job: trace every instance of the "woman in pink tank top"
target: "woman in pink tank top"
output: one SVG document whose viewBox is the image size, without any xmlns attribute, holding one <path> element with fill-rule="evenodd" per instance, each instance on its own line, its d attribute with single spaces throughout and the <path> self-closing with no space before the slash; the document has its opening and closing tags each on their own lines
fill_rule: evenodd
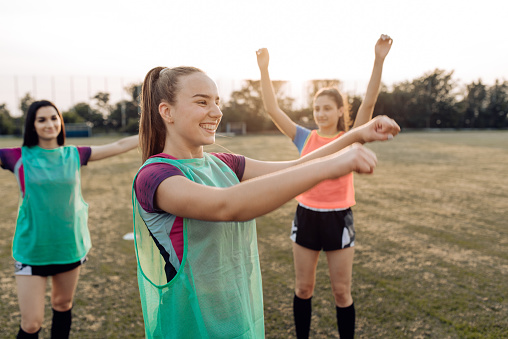
<svg viewBox="0 0 508 339">
<path fill-rule="evenodd" d="M 354 338 L 355 312 L 351 291 L 352 271 L 354 252 L 354 228 L 351 207 L 355 204 L 353 180 L 353 174 L 350 173 L 342 177 L 322 182 L 295 198 L 299 202 L 292 228 L 292 233 L 295 276 L 294 314 L 297 338 L 308 338 L 310 329 L 311 311 L 311 300 L 314 290 L 317 265 L 320 251 L 325 250 L 327 257 L 333 293 L 336 305 L 338 330 L 341 338 Z M 314 121 L 319 129 L 311 131 L 297 124 L 279 107 L 268 71 L 269 57 L 267 49 L 263 48 L 257 51 L 257 60 L 261 75 L 261 85 L 265 109 L 280 131 L 293 140 L 302 156 L 311 152 L 339 138 L 349 129 L 349 105 L 346 97 L 333 87 L 323 88 L 314 95 L 313 110 Z M 353 128 L 360 126 L 371 120 L 380 87 L 383 64 L 393 42 L 389 36 L 382 34 L 375 44 L 375 62 L 365 97 L 358 111 Z"/>
</svg>

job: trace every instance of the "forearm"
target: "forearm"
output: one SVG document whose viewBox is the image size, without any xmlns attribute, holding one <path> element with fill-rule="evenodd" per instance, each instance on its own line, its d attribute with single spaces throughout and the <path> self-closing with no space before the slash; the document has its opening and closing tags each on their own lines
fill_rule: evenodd
<svg viewBox="0 0 508 339">
<path fill-rule="evenodd" d="M 287 161 L 272 161 L 272 162 L 253 160 L 255 159 L 246 158 L 246 165 L 243 180 L 245 181 L 265 175 L 290 168 L 323 157 L 331 155 L 355 143 L 364 143 L 360 129 L 356 129 L 348 132 L 339 138 L 313 151 L 298 159 Z"/>
<path fill-rule="evenodd" d="M 243 221 L 258 217 L 276 209 L 292 199 L 296 196 L 306 191 L 322 181 L 330 178 L 330 170 L 326 164 L 328 159 L 320 159 L 299 166 L 295 166 L 263 176 L 252 179 L 231 187 L 223 193 L 225 198 L 223 204 L 223 208 L 224 214 L 220 215 L 218 219 Z M 336 167 L 334 171 L 338 171 L 344 175 L 351 171 L 344 162 L 340 169 Z"/>
<path fill-rule="evenodd" d="M 92 152 L 89 161 L 99 160 L 120 154 L 124 153 L 137 147 L 139 143 L 139 136 L 137 135 L 124 138 L 112 143 L 100 146 L 91 146 Z"/>
<path fill-rule="evenodd" d="M 363 143 L 365 142 L 362 137 L 360 129 L 352 129 L 340 137 L 333 141 L 313 151 L 298 159 L 296 162 L 298 164 L 304 163 L 318 158 L 330 155 L 339 151 L 355 143 Z"/>
<path fill-rule="evenodd" d="M 295 136 L 296 132 L 296 125 L 286 113 L 280 109 L 277 100 L 273 86 L 270 78 L 269 73 L 267 68 L 260 69 L 261 75 L 261 89 L 263 98 L 263 102 L 265 109 L 274 123 L 280 131 L 293 140 Z"/>
<path fill-rule="evenodd" d="M 135 148 L 139 145 L 139 137 L 138 135 L 134 135 L 121 139 L 114 143 L 115 145 L 116 151 L 119 153 L 117 154 L 126 152 Z"/>
<path fill-rule="evenodd" d="M 276 98 L 275 92 L 271 81 L 268 69 L 260 69 L 261 79 L 260 77 L 261 88 L 263 99 L 263 104 L 266 111 L 271 115 L 279 108 Z"/>
<path fill-rule="evenodd" d="M 250 179 L 229 187 L 212 187 L 193 182 L 182 176 L 173 176 L 163 181 L 159 186 L 155 194 L 155 203 L 157 207 L 169 213 L 185 218 L 213 221 L 245 221 L 269 213 L 295 197 L 311 188 L 324 180 L 337 178 L 345 175 L 353 171 L 359 173 L 372 173 L 376 165 L 377 161 L 375 154 L 359 144 L 343 151 L 302 164 Z"/>
<path fill-rule="evenodd" d="M 382 72 L 384 61 L 384 59 L 376 56 L 372 72 L 367 88 L 366 94 L 364 99 L 362 103 L 359 108 L 357 116 L 355 120 L 354 127 L 357 127 L 364 124 L 370 120 L 371 120 L 376 102 L 379 94 L 381 84 Z"/>
</svg>

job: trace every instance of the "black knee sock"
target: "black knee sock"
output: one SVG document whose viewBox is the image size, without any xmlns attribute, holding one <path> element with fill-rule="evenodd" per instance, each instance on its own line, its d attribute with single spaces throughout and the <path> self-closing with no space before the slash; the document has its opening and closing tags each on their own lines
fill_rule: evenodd
<svg viewBox="0 0 508 339">
<path fill-rule="evenodd" d="M 339 335 L 341 339 L 347 339 L 354 338 L 355 326 L 355 312 L 354 303 L 349 306 L 344 308 L 336 307 L 337 320 Z"/>
<path fill-rule="evenodd" d="M 40 328 L 37 332 L 33 333 L 27 333 L 20 327 L 20 328 L 16 338 L 19 339 L 37 339 L 40 331 Z"/>
<path fill-rule="evenodd" d="M 298 339 L 307 338 L 309 337 L 310 327 L 311 322 L 312 304 L 312 297 L 308 299 L 301 299 L 295 295 L 294 298 L 293 308 L 294 314 L 294 318 L 296 330 L 296 334 Z"/>
<path fill-rule="evenodd" d="M 67 310 L 69 311 L 60 312 L 53 309 L 53 314 L 51 332 L 51 339 L 67 339 L 69 336 L 72 320 L 72 316 L 71 309 Z"/>
</svg>

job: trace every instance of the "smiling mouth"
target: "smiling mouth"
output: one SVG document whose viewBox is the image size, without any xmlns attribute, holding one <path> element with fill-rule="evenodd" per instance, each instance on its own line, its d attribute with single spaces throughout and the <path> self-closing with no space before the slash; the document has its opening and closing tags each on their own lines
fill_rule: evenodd
<svg viewBox="0 0 508 339">
<path fill-rule="evenodd" d="M 200 127 L 206 130 L 211 132 L 215 132 L 218 126 L 218 124 L 216 123 L 203 123 L 205 124 L 200 124 Z"/>
</svg>

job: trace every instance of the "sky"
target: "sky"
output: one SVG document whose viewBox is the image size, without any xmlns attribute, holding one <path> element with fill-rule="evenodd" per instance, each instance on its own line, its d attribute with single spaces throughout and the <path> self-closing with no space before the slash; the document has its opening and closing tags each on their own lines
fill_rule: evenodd
<svg viewBox="0 0 508 339">
<path fill-rule="evenodd" d="M 20 1 L 3 1 L 0 13 L 0 104 L 5 102 L 12 115 L 18 115 L 19 99 L 29 92 L 37 99 L 51 99 L 63 110 L 80 101 L 86 101 L 100 90 L 110 92 L 112 104 L 129 96 L 121 90 L 128 84 L 140 82 L 152 67 L 190 65 L 203 69 L 218 83 L 220 96 L 227 98 L 232 89 L 240 86 L 243 79 L 259 79 L 255 50 L 266 46 L 270 54 L 270 72 L 272 80 L 291 80 L 293 96 L 300 96 L 303 81 L 314 79 L 340 79 L 343 83 L 343 90 L 351 94 L 363 94 L 372 69 L 375 43 L 382 33 L 393 37 L 393 46 L 385 61 L 382 82 L 388 85 L 415 79 L 438 68 L 454 72 L 454 79 L 461 85 L 482 79 L 483 83 L 490 85 L 496 80 L 508 80 L 508 44 L 506 39 L 508 2 L 496 0 L 471 1 L 445 0 L 408 1 L 390 0 L 314 0 L 310 1 L 294 0 L 225 0 L 221 1 L 189 0 L 100 1 L 24 0 Z"/>
</svg>

